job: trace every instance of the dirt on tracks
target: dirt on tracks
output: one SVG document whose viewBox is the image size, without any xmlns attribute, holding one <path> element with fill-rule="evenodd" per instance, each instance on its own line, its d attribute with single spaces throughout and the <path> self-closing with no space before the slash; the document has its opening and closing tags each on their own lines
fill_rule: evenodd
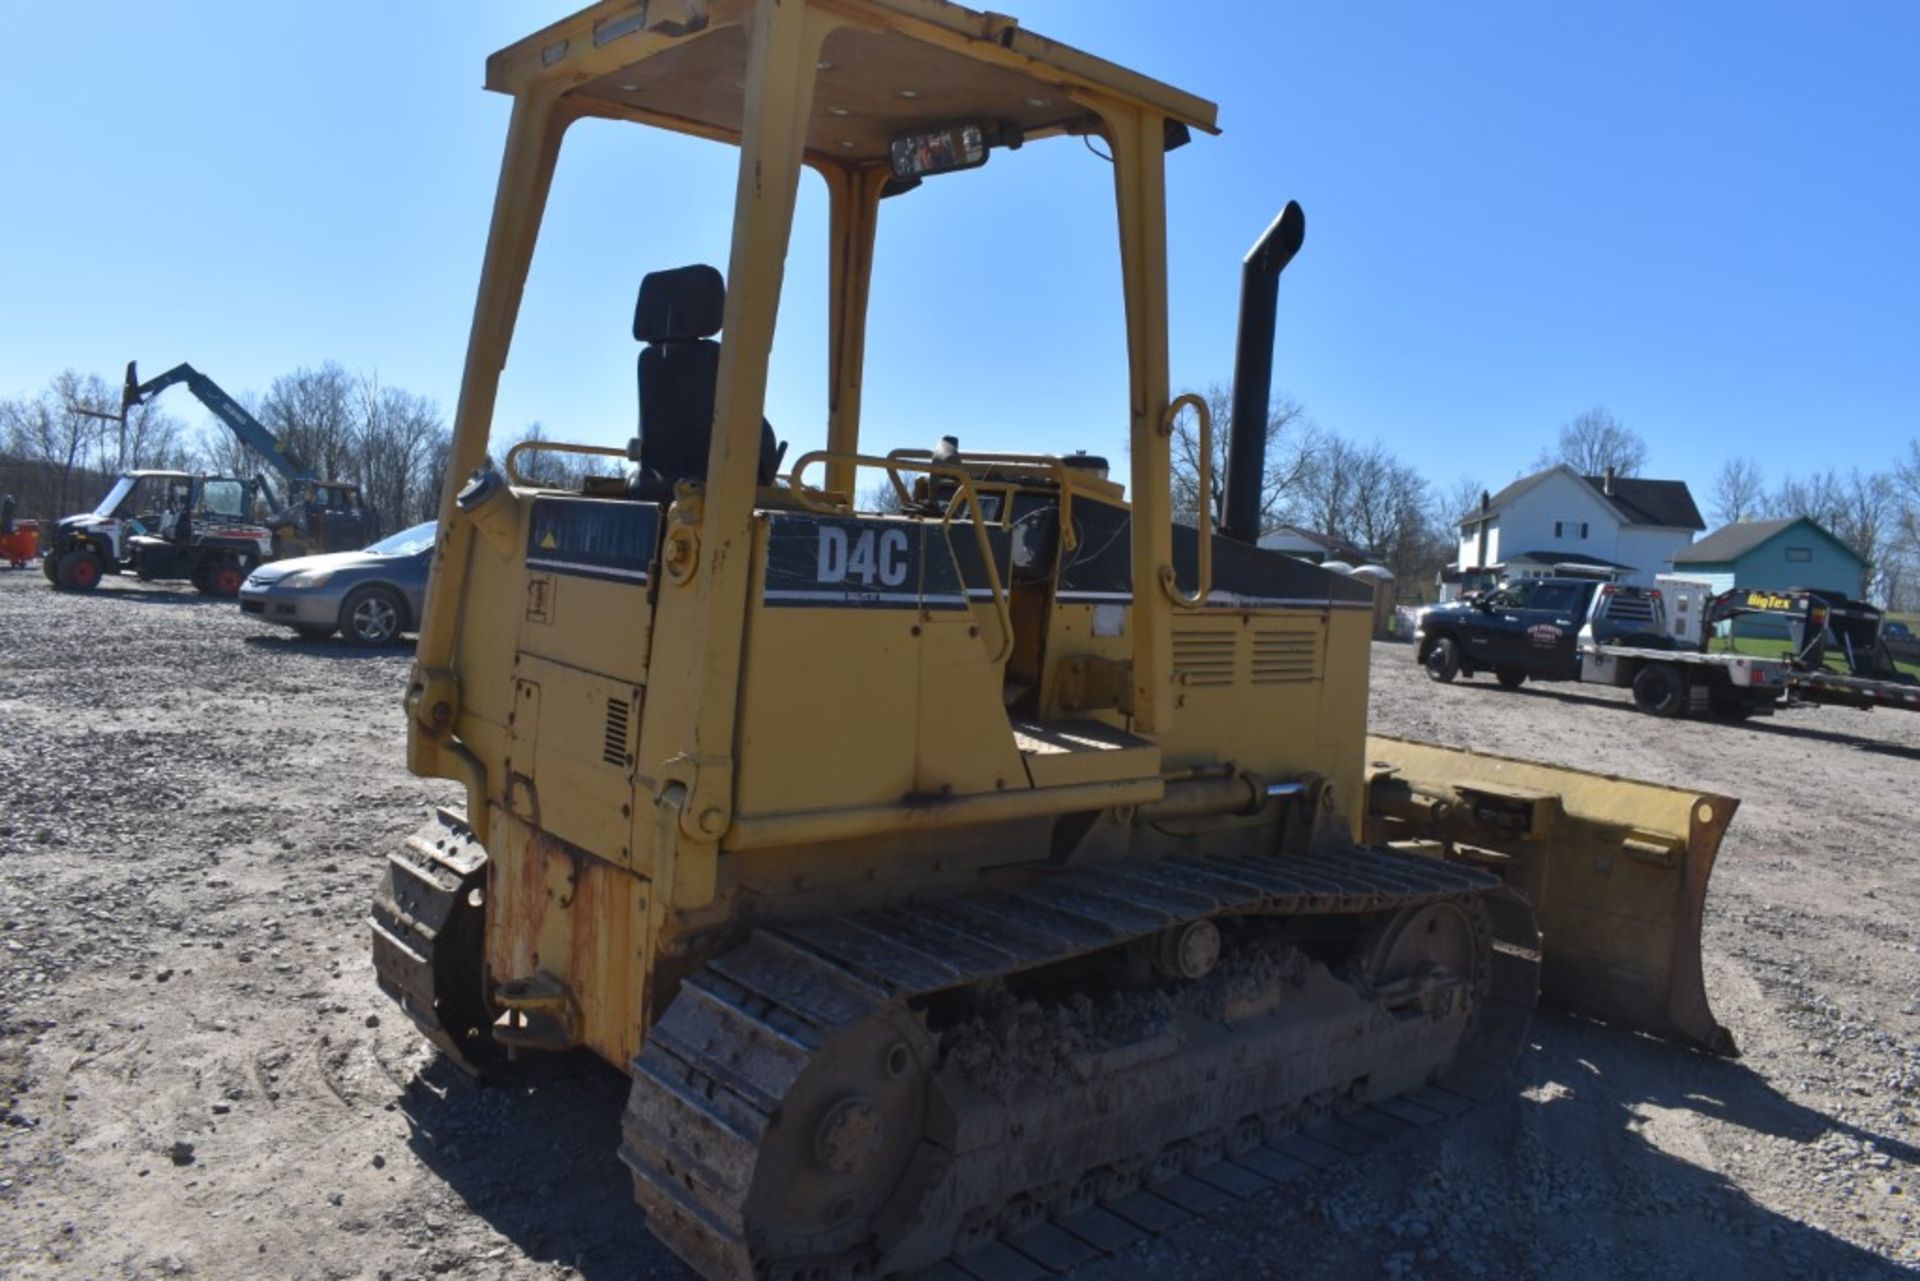
<svg viewBox="0 0 1920 1281">
<path fill-rule="evenodd" d="M 435 1057 L 373 985 L 363 915 L 386 853 L 455 791 L 405 772 L 400 697 L 409 655 L 296 640 L 190 591 L 113 581 L 86 598 L 53 593 L 35 572 L 0 573 L 0 1274 L 8 1277 L 405 1278 L 680 1277 L 682 1269 L 646 1235 L 614 1148 L 626 1080 L 584 1057 L 528 1064 L 509 1086 L 475 1086 Z M 1086 1281 L 1138 1276 L 1879 1276 L 1920 1262 L 1912 1206 L 1920 1173 L 1920 882 L 1910 816 L 1920 780 L 1920 715 L 1811 710 L 1747 726 L 1653 722 L 1607 690 L 1430 685 L 1401 646 L 1375 646 L 1374 727 L 1388 732 L 1726 792 L 1743 798 L 1708 899 L 1706 983 L 1746 1057 L 1719 1061 L 1551 1013 L 1540 1018 L 1509 1095 L 1438 1133 L 1419 1135 L 1080 1271 Z"/>
</svg>

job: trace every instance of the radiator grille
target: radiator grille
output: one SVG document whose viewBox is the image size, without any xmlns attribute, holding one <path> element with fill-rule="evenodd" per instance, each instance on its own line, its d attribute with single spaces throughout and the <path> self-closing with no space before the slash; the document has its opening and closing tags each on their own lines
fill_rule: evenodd
<svg viewBox="0 0 1920 1281">
<path fill-rule="evenodd" d="M 1312 681 L 1318 679 L 1319 637 L 1316 632 L 1259 630 L 1254 633 L 1252 647 L 1252 684 L 1263 685 Z"/>
<path fill-rule="evenodd" d="M 1185 685 L 1196 687 L 1223 687 L 1233 685 L 1236 676 L 1237 636 L 1230 632 L 1176 631 L 1173 637 L 1172 659 L 1175 678 Z"/>
<path fill-rule="evenodd" d="M 629 754 L 630 704 L 623 698 L 609 695 L 606 712 L 603 751 L 603 761 L 623 769 L 629 765 Z"/>
</svg>

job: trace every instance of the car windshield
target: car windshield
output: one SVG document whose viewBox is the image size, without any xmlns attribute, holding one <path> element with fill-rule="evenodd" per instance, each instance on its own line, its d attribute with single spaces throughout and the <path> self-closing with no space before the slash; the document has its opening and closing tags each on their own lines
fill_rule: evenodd
<svg viewBox="0 0 1920 1281">
<path fill-rule="evenodd" d="M 364 549 L 366 553 L 385 556 L 402 556 L 416 554 L 430 550 L 434 542 L 437 522 L 429 521 L 399 532 L 375 543 Z"/>
<path fill-rule="evenodd" d="M 137 483 L 137 478 L 123 475 L 117 479 L 115 484 L 94 510 L 94 515 L 104 517 L 112 515 L 121 502 L 132 490 Z"/>
</svg>

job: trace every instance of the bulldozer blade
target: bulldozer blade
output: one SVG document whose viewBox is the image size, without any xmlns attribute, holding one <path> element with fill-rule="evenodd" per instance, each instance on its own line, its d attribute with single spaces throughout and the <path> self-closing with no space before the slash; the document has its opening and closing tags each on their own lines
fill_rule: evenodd
<svg viewBox="0 0 1920 1281">
<path fill-rule="evenodd" d="M 1377 735 L 1367 738 L 1368 840 L 1429 843 L 1440 853 L 1494 870 L 1532 906 L 1541 932 L 1541 986 L 1543 997 L 1571 1010 L 1693 1044 L 1718 1055 L 1737 1055 L 1733 1036 L 1713 1016 L 1705 991 L 1700 948 L 1705 895 L 1714 860 L 1738 801 L 1730 797 Z"/>
</svg>

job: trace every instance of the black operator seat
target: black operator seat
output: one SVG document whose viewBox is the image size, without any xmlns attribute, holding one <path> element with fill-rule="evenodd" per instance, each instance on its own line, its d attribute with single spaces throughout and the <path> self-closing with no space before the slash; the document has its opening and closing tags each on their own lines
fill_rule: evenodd
<svg viewBox="0 0 1920 1281">
<path fill-rule="evenodd" d="M 634 338 L 646 344 L 638 358 L 639 435 L 629 444 L 629 457 L 639 465 L 631 487 L 635 497 L 657 501 L 669 498 L 677 481 L 706 479 L 721 345 L 712 339 L 723 323 L 726 287 L 721 273 L 710 265 L 693 265 L 647 274 L 640 285 L 633 328 Z M 771 484 L 786 447 L 777 443 L 770 425 L 763 420 L 757 478 L 760 485 Z"/>
</svg>

